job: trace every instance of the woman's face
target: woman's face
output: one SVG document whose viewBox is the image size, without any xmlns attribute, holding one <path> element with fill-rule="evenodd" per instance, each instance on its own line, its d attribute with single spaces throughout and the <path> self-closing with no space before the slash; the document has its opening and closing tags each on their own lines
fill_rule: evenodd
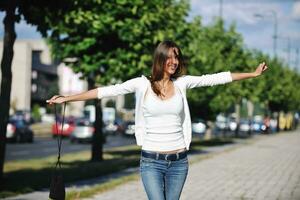
<svg viewBox="0 0 300 200">
<path fill-rule="evenodd" d="M 179 63 L 178 56 L 178 49 L 176 48 L 170 48 L 168 52 L 168 56 L 164 67 L 164 73 L 169 76 L 175 73 L 177 68 L 178 68 Z"/>
</svg>

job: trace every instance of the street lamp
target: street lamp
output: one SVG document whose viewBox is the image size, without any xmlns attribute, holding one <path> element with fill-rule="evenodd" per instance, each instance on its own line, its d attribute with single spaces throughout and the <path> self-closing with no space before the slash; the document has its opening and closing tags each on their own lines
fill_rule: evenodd
<svg viewBox="0 0 300 200">
<path fill-rule="evenodd" d="M 299 59 L 299 48 L 296 48 L 296 53 L 295 66 L 295 70 L 300 70 L 298 69 Z"/>
<path fill-rule="evenodd" d="M 274 22 L 274 27 L 273 42 L 273 53 L 275 57 L 277 56 L 276 52 L 277 46 L 278 28 L 278 20 L 277 13 L 273 10 L 268 11 L 270 12 L 273 18 Z M 263 18 L 267 16 L 259 13 L 257 13 L 253 15 L 258 18 Z"/>
<path fill-rule="evenodd" d="M 222 17 L 223 14 L 223 0 L 219 0 L 219 16 L 222 20 L 223 16 Z"/>
</svg>

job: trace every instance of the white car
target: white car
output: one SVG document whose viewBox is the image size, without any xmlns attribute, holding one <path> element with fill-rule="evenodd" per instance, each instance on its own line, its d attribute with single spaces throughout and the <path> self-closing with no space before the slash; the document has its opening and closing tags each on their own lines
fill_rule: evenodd
<svg viewBox="0 0 300 200">
<path fill-rule="evenodd" d="M 70 140 L 72 143 L 77 142 L 91 142 L 92 140 L 93 135 L 95 131 L 94 126 L 93 128 L 93 123 L 92 123 L 87 119 L 81 118 L 77 120 L 76 119 L 75 127 L 73 131 L 70 136 Z"/>
<path fill-rule="evenodd" d="M 196 119 L 192 121 L 192 132 L 193 134 L 197 134 L 201 136 L 201 137 L 204 136 L 205 132 L 206 132 L 207 126 L 204 120 L 200 119 Z"/>
<path fill-rule="evenodd" d="M 130 136 L 134 135 L 135 133 L 135 122 L 131 121 L 130 121 L 126 123 L 125 132 L 124 131 L 125 135 Z"/>
</svg>

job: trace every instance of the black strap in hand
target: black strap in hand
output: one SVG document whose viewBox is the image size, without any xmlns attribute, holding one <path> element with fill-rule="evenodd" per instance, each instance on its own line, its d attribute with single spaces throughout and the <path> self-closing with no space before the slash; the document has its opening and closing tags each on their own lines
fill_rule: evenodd
<svg viewBox="0 0 300 200">
<path fill-rule="evenodd" d="M 58 117 L 57 113 L 56 104 L 54 104 L 55 115 L 56 127 L 57 138 L 58 150 L 58 155 L 57 160 L 52 177 L 50 185 L 50 191 L 49 198 L 55 200 L 65 200 L 65 187 L 62 174 L 61 171 L 61 164 L 60 160 L 61 154 L 61 149 L 63 130 L 65 117 L 65 113 L 66 103 L 64 103 L 63 110 L 63 114 L 61 127 L 61 131 L 59 134 L 58 127 L 58 121 L 57 117 Z M 62 96 L 58 96 L 57 98 L 60 97 Z"/>
</svg>

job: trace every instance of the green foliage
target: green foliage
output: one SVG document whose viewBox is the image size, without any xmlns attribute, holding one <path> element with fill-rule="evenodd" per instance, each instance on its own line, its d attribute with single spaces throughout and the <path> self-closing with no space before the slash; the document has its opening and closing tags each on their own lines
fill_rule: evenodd
<svg viewBox="0 0 300 200">
<path fill-rule="evenodd" d="M 41 120 L 40 107 L 38 104 L 34 104 L 32 110 L 32 116 L 35 122 L 36 121 L 40 121 Z"/>
<path fill-rule="evenodd" d="M 205 27 L 201 27 L 200 19 L 196 18 L 191 24 L 192 30 L 190 33 L 189 38 L 190 42 L 187 49 L 189 64 L 188 73 L 194 75 L 200 75 L 210 73 L 215 73 L 223 71 L 248 71 L 244 68 L 240 67 L 245 65 L 245 58 L 243 48 L 242 37 L 235 30 L 233 26 L 228 30 L 225 30 L 222 20 L 217 20 L 213 25 Z M 199 117 L 206 119 L 213 119 L 218 112 L 226 112 L 230 107 L 233 104 L 240 101 L 241 97 L 247 94 L 243 87 L 242 82 L 223 86 L 218 86 L 198 89 L 188 93 L 191 109 L 192 116 Z"/>
<path fill-rule="evenodd" d="M 300 97 L 299 93 L 299 81 L 300 76 L 283 64 L 284 63 L 276 58 L 271 58 L 259 51 L 246 49 L 243 43 L 242 37 L 236 30 L 233 24 L 227 31 L 224 27 L 222 20 L 218 20 L 210 26 L 202 27 L 200 18 L 196 18 L 189 25 L 189 32 L 186 36 L 188 41 L 184 52 L 189 62 L 188 73 L 194 75 L 200 75 L 208 73 L 214 73 L 222 71 L 241 72 L 250 72 L 255 70 L 258 64 L 264 61 L 269 65 L 269 71 L 260 77 L 232 83 L 225 86 L 216 86 L 209 88 L 202 88 L 194 90 L 188 93 L 192 116 L 207 119 L 214 119 L 219 112 L 227 113 L 228 111 L 233 112 L 229 109 L 235 104 L 241 104 L 241 100 L 245 98 L 255 103 L 262 103 L 272 111 L 291 111 L 299 110 Z"/>
<path fill-rule="evenodd" d="M 173 0 L 159 1 L 161 0 L 147 1 L 136 0 L 134 1 L 119 0 L 113 1 L 100 1 L 88 0 L 73 2 L 72 9 L 67 12 L 61 13 L 59 17 L 61 20 L 54 24 L 51 23 L 52 32 L 48 34 L 54 55 L 61 60 L 68 57 L 76 57 L 79 62 L 71 64 L 75 72 L 81 72 L 84 78 L 91 77 L 101 84 L 108 84 L 126 80 L 130 78 L 144 74 L 149 74 L 152 63 L 151 64 L 153 50 L 158 42 L 167 38 L 174 39 L 178 38 L 180 33 L 180 27 L 184 27 L 185 21 L 188 11 L 188 3 L 184 0 Z"/>
<path fill-rule="evenodd" d="M 173 40 L 181 46 L 188 65 L 187 74 L 199 75 L 224 71 L 241 72 L 253 71 L 260 62 L 266 61 L 270 69 L 263 77 L 241 81 L 222 86 L 195 89 L 188 92 L 188 96 L 192 115 L 212 120 L 218 112 L 227 112 L 244 98 L 256 103 L 265 105 L 272 111 L 282 111 L 299 110 L 300 105 L 299 75 L 285 66 L 282 61 L 268 56 L 259 51 L 246 49 L 243 43 L 243 38 L 236 30 L 234 24 L 225 30 L 223 20 L 217 19 L 212 25 L 206 26 L 201 25 L 201 17 L 196 17 L 190 22 L 186 21 L 189 10 L 189 2 L 185 0 L 168 0 L 164 1 L 158 0 L 149 1 L 135 0 L 123 0 L 103 1 L 99 0 L 73 1 L 33 1 L 26 0 L 20 3 L 19 13 L 23 14 L 24 19 L 29 23 L 37 25 L 37 29 L 47 38 L 52 48 L 53 55 L 60 60 L 67 58 L 77 58 L 77 62 L 69 63 L 75 72 L 81 72 L 83 79 L 91 78 L 100 84 L 111 84 L 144 74 L 149 75 L 152 62 L 152 53 L 158 42 L 167 39 Z"/>
</svg>

